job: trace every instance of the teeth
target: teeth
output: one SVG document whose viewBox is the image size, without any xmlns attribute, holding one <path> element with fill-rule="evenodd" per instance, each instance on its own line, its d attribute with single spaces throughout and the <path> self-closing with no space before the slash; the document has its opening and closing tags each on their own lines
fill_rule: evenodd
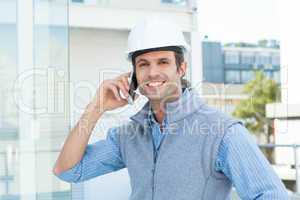
<svg viewBox="0 0 300 200">
<path fill-rule="evenodd" d="M 155 87 L 159 86 L 163 84 L 163 82 L 151 82 L 147 84 L 149 85 L 147 86 Z"/>
</svg>

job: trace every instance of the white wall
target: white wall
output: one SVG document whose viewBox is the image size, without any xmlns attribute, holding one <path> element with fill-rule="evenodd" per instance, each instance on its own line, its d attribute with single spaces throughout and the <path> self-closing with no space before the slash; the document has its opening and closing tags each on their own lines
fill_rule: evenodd
<svg viewBox="0 0 300 200">
<path fill-rule="evenodd" d="M 80 116 L 84 108 L 94 94 L 97 86 L 104 79 L 100 77 L 102 72 L 106 69 L 105 79 L 115 76 L 122 72 L 130 70 L 130 64 L 126 61 L 124 52 L 126 48 L 127 38 L 128 31 L 119 31 L 95 29 L 82 29 L 72 28 L 70 34 L 70 80 L 74 90 L 71 93 L 71 122 L 73 126 Z M 84 198 L 85 200 L 100 199 L 110 200 L 119 199 L 128 199 L 130 191 L 130 187 L 127 170 L 126 169 L 117 172 L 98 177 L 87 182 L 82 185 L 72 185 L 76 190 L 76 194 L 82 193 L 79 197 L 79 199 Z M 128 118 L 125 116 L 131 113 L 129 111 L 125 111 L 120 114 L 122 115 L 115 114 L 101 118 L 91 138 L 90 143 L 92 143 L 100 139 L 104 139 L 106 136 L 106 132 L 109 127 L 118 125 Z"/>
<path fill-rule="evenodd" d="M 300 120 L 298 119 L 292 119 L 288 120 L 284 119 L 276 119 L 274 125 L 275 123 L 275 127 L 276 133 L 275 142 L 281 144 L 300 144 L 300 136 L 299 138 L 300 130 Z M 283 164 L 294 165 L 295 162 L 294 157 L 294 152 L 293 148 L 276 148 L 275 150 L 275 154 L 276 164 Z M 298 159 L 300 159 L 300 151 L 298 148 Z"/>
<path fill-rule="evenodd" d="M 300 113 L 295 113 L 298 111 L 293 110 L 294 120 L 291 115 L 291 108 L 300 106 L 299 84 L 300 84 L 299 78 L 300 70 L 299 48 L 300 44 L 300 27 L 296 25 L 297 21 L 300 17 L 299 6 L 299 2 L 291 0 L 279 0 L 280 27 L 281 47 L 281 90 L 282 94 L 281 103 L 279 107 L 277 115 L 285 116 L 285 119 L 277 119 L 274 121 L 275 129 L 275 142 L 278 144 L 300 144 L 300 137 L 299 133 L 300 127 Z M 279 163 L 294 164 L 294 155 L 292 149 L 277 148 L 276 151 L 276 161 Z M 300 159 L 300 152 L 298 156 Z"/>
</svg>

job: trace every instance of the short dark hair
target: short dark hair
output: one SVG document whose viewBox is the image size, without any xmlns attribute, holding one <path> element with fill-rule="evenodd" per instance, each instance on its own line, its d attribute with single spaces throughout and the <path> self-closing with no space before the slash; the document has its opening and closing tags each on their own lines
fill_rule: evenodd
<svg viewBox="0 0 300 200">
<path fill-rule="evenodd" d="M 143 50 L 137 51 L 132 54 L 131 59 L 132 64 L 134 68 L 134 74 L 135 72 L 135 67 L 136 69 L 135 61 L 136 57 L 143 54 L 154 51 L 173 51 L 175 55 L 175 60 L 177 68 L 178 69 L 185 60 L 184 57 L 184 53 L 182 48 L 177 46 L 168 46 L 164 47 L 154 48 Z M 184 78 L 185 74 L 182 78 L 181 76 L 181 82 L 182 88 L 187 88 L 191 87 L 191 85 L 189 81 Z"/>
</svg>

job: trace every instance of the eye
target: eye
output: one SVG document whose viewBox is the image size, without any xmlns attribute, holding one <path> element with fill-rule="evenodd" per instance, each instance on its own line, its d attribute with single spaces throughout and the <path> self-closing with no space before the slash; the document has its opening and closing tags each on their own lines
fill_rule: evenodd
<svg viewBox="0 0 300 200">
<path fill-rule="evenodd" d="M 137 66 L 139 67 L 144 67 L 148 65 L 147 63 L 142 63 Z"/>
<path fill-rule="evenodd" d="M 168 64 L 170 63 L 166 60 L 162 60 L 162 62 L 161 60 L 159 64 Z"/>
</svg>

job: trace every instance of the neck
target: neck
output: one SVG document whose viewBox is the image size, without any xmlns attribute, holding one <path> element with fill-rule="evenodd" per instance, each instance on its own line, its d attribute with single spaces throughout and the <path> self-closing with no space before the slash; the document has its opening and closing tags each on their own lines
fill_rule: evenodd
<svg viewBox="0 0 300 200">
<path fill-rule="evenodd" d="M 157 122 L 160 124 L 162 124 L 163 118 L 164 120 L 166 104 L 170 102 L 172 102 L 178 100 L 182 94 L 182 92 L 183 91 L 179 90 L 175 92 L 171 95 L 162 99 L 158 100 L 150 100 L 150 104 L 155 117 Z"/>
</svg>

